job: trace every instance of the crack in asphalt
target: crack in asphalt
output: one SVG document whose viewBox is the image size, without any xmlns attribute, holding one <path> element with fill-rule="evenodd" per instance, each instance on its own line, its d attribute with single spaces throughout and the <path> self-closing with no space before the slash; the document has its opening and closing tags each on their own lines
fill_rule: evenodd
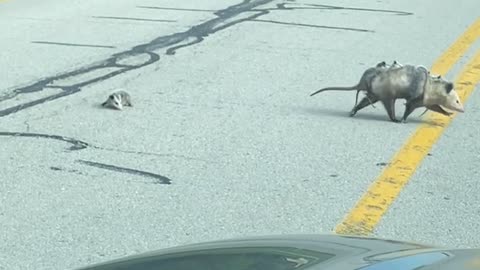
<svg viewBox="0 0 480 270">
<path fill-rule="evenodd" d="M 55 140 L 67 143 L 71 146 L 66 149 L 69 151 L 76 151 L 85 149 L 89 147 L 101 150 L 112 151 L 124 153 L 129 153 L 143 155 L 149 155 L 165 157 L 177 157 L 181 158 L 206 162 L 209 162 L 201 159 L 188 157 L 183 155 L 150 153 L 138 151 L 121 150 L 112 148 L 101 147 L 90 144 L 84 141 L 69 137 L 56 135 L 36 133 L 18 132 L 0 132 L 0 136 L 11 137 L 35 138 Z M 143 171 L 110 165 L 102 163 L 80 160 L 76 161 L 87 165 L 114 171 L 138 175 L 146 177 L 155 178 L 159 184 L 171 184 L 171 179 L 161 175 Z M 63 170 L 59 167 L 50 167 L 51 170 Z M 74 170 L 68 172 L 73 172 L 81 174 L 83 172 Z"/>
<path fill-rule="evenodd" d="M 84 141 L 69 137 L 57 135 L 45 134 L 39 133 L 17 132 L 0 132 L 0 136 L 9 137 L 39 138 L 44 139 L 48 139 L 60 141 L 65 142 L 71 145 L 67 150 L 72 151 L 82 150 L 89 147 L 95 149 L 130 154 L 135 154 L 148 156 L 167 157 L 172 157 L 181 158 L 187 160 L 191 160 L 200 161 L 208 163 L 213 163 L 210 161 L 198 158 L 190 157 L 184 155 L 172 154 L 164 154 L 148 152 L 129 150 L 124 150 L 113 148 L 97 146 Z"/>
<path fill-rule="evenodd" d="M 87 175 L 86 173 L 75 169 L 67 169 L 60 167 L 52 166 L 51 165 L 50 170 L 57 171 L 62 171 L 70 173 L 74 173 L 80 175 Z"/>
<path fill-rule="evenodd" d="M 328 9 L 339 10 L 337 9 L 344 10 L 364 11 L 371 12 L 388 13 L 392 13 L 396 15 L 404 16 L 408 15 L 412 15 L 415 13 L 395 10 L 377 9 L 363 8 L 345 7 L 328 5 L 316 4 L 305 4 L 308 6 L 314 7 L 318 9 Z"/>
<path fill-rule="evenodd" d="M 105 45 L 84 44 L 70 43 L 57 42 L 39 41 L 31 41 L 31 43 L 41 44 L 54 45 L 66 46 L 83 47 L 102 48 L 115 48 L 117 47 Z"/>
<path fill-rule="evenodd" d="M 270 20 L 264 20 L 257 19 L 251 21 L 257 22 L 261 22 L 277 24 L 295 26 L 309 27 L 316 28 L 334 29 L 341 30 L 355 31 L 362 32 L 373 32 L 375 31 L 365 29 L 353 28 L 343 27 L 339 27 L 320 25 L 307 24 L 295 23 L 285 22 Z"/>
<path fill-rule="evenodd" d="M 102 163 L 90 161 L 82 160 L 76 160 L 76 162 L 86 165 L 98 168 L 117 172 L 126 173 L 130 174 L 143 176 L 146 177 L 153 178 L 156 180 L 155 184 L 171 184 L 171 180 L 168 178 L 164 176 L 157 174 L 140 170 L 123 167 L 119 167 L 119 166 Z"/>
<path fill-rule="evenodd" d="M 92 16 L 92 18 L 101 19 L 120 20 L 129 20 L 136 21 L 155 22 L 178 22 L 175 20 L 171 20 L 155 19 L 137 18 L 130 17 L 126 17 L 108 16 Z"/>
<path fill-rule="evenodd" d="M 161 7 L 153 6 L 137 6 L 137 8 L 150 9 L 168 10 L 181 11 L 185 11 L 202 12 L 215 12 L 218 10 L 202 9 L 196 9 L 178 8 Z"/>
<path fill-rule="evenodd" d="M 65 142 L 72 145 L 67 149 L 71 151 L 81 150 L 86 148 L 90 145 L 89 144 L 83 141 L 68 137 L 61 136 L 57 135 L 43 134 L 37 133 L 15 132 L 0 132 L 0 136 L 15 137 L 41 138 L 48 139 L 56 140 Z"/>
</svg>

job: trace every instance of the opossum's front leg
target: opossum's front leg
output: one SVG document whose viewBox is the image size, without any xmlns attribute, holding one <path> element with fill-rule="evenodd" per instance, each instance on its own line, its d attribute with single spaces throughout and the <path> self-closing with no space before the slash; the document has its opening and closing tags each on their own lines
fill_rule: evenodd
<svg viewBox="0 0 480 270">
<path fill-rule="evenodd" d="M 397 123 L 401 121 L 395 118 L 395 103 L 396 99 L 384 99 L 386 100 L 382 100 L 382 102 L 384 106 L 391 121 Z"/>
<path fill-rule="evenodd" d="M 404 114 L 402 118 L 402 122 L 405 123 L 407 118 L 415 109 L 423 106 L 423 101 L 421 97 L 419 97 L 419 98 L 411 100 L 408 100 L 405 105 L 405 109 Z"/>
<path fill-rule="evenodd" d="M 357 105 L 353 107 L 350 113 L 350 117 L 352 117 L 360 110 L 368 106 L 368 105 L 376 103 L 379 99 L 378 97 L 370 93 L 367 93 L 367 96 L 362 99 Z"/>
</svg>

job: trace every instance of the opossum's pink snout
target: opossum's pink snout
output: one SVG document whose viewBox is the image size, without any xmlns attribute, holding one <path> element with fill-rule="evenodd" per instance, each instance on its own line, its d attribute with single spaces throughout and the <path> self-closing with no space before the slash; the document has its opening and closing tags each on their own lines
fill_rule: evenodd
<svg viewBox="0 0 480 270">
<path fill-rule="evenodd" d="M 461 104 L 458 100 L 457 103 L 455 105 L 452 109 L 458 112 L 464 113 L 465 112 L 463 104 Z"/>
</svg>

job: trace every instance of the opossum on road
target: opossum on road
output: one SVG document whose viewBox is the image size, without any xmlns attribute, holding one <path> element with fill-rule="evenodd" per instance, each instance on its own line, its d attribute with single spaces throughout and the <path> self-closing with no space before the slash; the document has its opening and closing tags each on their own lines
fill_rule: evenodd
<svg viewBox="0 0 480 270">
<path fill-rule="evenodd" d="M 453 114 L 444 110 L 442 107 L 455 111 L 463 113 L 464 108 L 454 87 L 453 82 L 448 81 L 439 76 L 434 76 L 423 66 L 418 66 L 407 64 L 398 68 L 388 69 L 373 78 L 371 84 L 371 89 L 367 92 L 367 96 L 356 105 L 351 111 L 350 116 L 354 115 L 360 110 L 372 103 L 379 101 L 383 103 L 389 117 L 392 122 L 406 122 L 407 117 L 417 108 L 423 107 L 447 116 Z M 396 99 L 406 99 L 405 110 L 401 120 L 397 120 L 395 116 L 395 103 Z"/>
<path fill-rule="evenodd" d="M 382 102 L 389 117 L 392 122 L 406 122 L 406 118 L 417 108 L 421 107 L 425 107 L 430 110 L 449 116 L 451 113 L 445 111 L 441 106 L 459 112 L 464 112 L 463 106 L 454 87 L 453 83 L 445 80 L 439 76 L 432 76 L 424 66 L 402 65 L 395 61 L 393 66 L 388 67 L 381 65 L 374 68 L 370 68 L 365 71 L 360 81 L 356 86 L 350 87 L 329 87 L 321 89 L 311 95 L 327 90 L 353 90 L 358 89 L 366 91 L 366 96 L 357 104 L 353 108 L 350 113 L 350 116 L 354 116 L 357 112 L 365 107 L 378 101 Z M 395 116 L 395 102 L 398 98 L 406 99 L 405 110 L 402 120 L 397 120 Z"/>
<path fill-rule="evenodd" d="M 101 105 L 105 107 L 110 107 L 115 109 L 122 110 L 124 106 L 128 106 L 133 107 L 130 96 L 126 91 L 122 90 L 119 90 L 109 95 L 106 101 L 104 101 Z"/>
</svg>

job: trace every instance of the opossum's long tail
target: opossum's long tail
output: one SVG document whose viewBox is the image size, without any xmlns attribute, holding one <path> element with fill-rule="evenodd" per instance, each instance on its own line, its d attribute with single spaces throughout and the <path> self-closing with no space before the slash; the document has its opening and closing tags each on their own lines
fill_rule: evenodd
<svg viewBox="0 0 480 270">
<path fill-rule="evenodd" d="M 344 91 L 349 90 L 355 90 L 359 87 L 356 84 L 355 86 L 347 87 L 331 87 L 323 88 L 309 95 L 312 96 L 321 92 L 329 90 L 340 90 Z"/>
</svg>

